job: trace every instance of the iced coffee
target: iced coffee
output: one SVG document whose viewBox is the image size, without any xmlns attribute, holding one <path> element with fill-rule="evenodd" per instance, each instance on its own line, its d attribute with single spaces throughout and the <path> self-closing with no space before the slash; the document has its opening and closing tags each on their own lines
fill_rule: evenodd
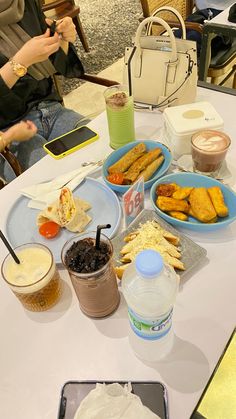
<svg viewBox="0 0 236 419">
<path fill-rule="evenodd" d="M 62 261 L 68 271 L 82 311 L 87 315 L 95 318 L 104 317 L 115 311 L 119 304 L 120 297 L 119 295 L 116 277 L 112 261 L 113 249 L 111 242 L 105 235 L 101 234 L 101 239 L 99 249 L 95 247 L 96 237 L 96 232 L 90 232 L 73 238 L 66 243 L 62 250 Z"/>
<path fill-rule="evenodd" d="M 20 246 L 15 249 L 15 252 L 20 261 L 20 265 L 16 263 L 10 254 L 4 259 L 2 266 L 2 276 L 10 287 L 13 292 L 25 308 L 31 311 L 43 311 L 52 307 L 59 299 L 61 295 L 61 281 L 51 252 L 46 246 L 34 243 L 31 243 Z"/>
<path fill-rule="evenodd" d="M 193 167 L 194 171 L 200 173 L 216 177 L 222 165 L 231 142 L 229 137 L 225 133 L 218 131 L 210 130 L 206 130 L 195 133 L 192 137 L 191 144 Z"/>
</svg>

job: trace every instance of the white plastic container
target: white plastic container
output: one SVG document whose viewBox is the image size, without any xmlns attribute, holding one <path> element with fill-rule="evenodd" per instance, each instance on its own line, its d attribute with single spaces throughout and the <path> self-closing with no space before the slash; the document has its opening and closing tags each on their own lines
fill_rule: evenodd
<svg viewBox="0 0 236 419">
<path fill-rule="evenodd" d="M 201 130 L 210 130 L 208 129 L 222 130 L 224 125 L 223 120 L 212 105 L 208 102 L 195 102 L 195 103 L 167 108 L 163 111 L 164 121 L 164 125 L 163 140 L 170 148 L 174 158 L 176 159 L 185 154 L 191 154 L 191 138 L 194 133 Z"/>
<path fill-rule="evenodd" d="M 171 350 L 173 342 L 172 319 L 173 307 L 178 289 L 179 283 L 179 277 L 171 266 L 164 264 L 162 257 L 158 252 L 150 249 L 140 252 L 133 263 L 125 270 L 122 281 L 122 290 L 128 306 L 128 312 L 130 324 L 130 330 L 129 337 L 130 343 L 136 355 L 140 358 L 147 361 L 156 361 L 162 358 Z"/>
</svg>

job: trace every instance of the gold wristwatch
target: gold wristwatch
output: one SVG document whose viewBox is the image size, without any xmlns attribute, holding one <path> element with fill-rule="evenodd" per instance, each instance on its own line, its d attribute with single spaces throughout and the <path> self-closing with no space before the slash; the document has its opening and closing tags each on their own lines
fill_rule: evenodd
<svg viewBox="0 0 236 419">
<path fill-rule="evenodd" d="M 21 78 L 21 77 L 25 76 L 25 75 L 27 72 L 27 67 L 19 63 L 18 63 L 12 59 L 10 59 L 9 62 L 11 66 L 13 71 L 16 76 Z"/>
</svg>

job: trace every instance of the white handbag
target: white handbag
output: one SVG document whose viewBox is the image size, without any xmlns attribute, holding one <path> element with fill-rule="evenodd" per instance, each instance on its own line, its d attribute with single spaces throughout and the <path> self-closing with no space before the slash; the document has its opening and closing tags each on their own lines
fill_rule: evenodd
<svg viewBox="0 0 236 419">
<path fill-rule="evenodd" d="M 181 39 L 175 38 L 171 27 L 162 19 L 154 16 L 144 19 L 140 24 L 137 30 L 133 46 L 126 48 L 125 53 L 124 80 L 124 84 L 128 85 L 129 91 L 139 108 L 164 108 L 168 106 L 174 106 L 194 102 L 196 96 L 197 80 L 197 62 L 196 43 L 193 41 L 186 40 L 186 30 L 184 22 L 178 11 L 170 7 L 164 7 L 157 9 L 154 13 L 156 16 L 160 11 L 167 10 L 173 12 L 181 22 L 183 38 Z M 155 22 L 163 26 L 168 35 L 156 36 L 150 35 L 151 25 Z M 142 35 L 142 30 L 147 27 L 146 35 Z"/>
</svg>

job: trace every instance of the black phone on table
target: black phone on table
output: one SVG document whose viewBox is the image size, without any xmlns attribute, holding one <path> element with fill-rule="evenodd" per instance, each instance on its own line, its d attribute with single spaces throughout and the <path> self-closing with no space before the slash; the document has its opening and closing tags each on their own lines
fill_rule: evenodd
<svg viewBox="0 0 236 419">
<path fill-rule="evenodd" d="M 59 159 L 91 143 L 99 138 L 97 133 L 92 130 L 86 126 L 82 126 L 71 131 L 44 144 L 43 149 L 55 159 Z"/>
<path fill-rule="evenodd" d="M 65 383 L 62 389 L 59 410 L 57 419 L 74 419 L 74 416 L 81 402 L 88 394 L 91 390 L 95 388 L 97 383 L 111 384 L 111 381 L 72 381 Z M 169 419 L 168 411 L 167 392 L 165 387 L 162 383 L 153 381 L 149 382 L 130 381 L 133 393 L 140 397 L 143 404 L 150 409 L 162 419 Z M 115 381 L 122 385 L 127 384 L 127 381 Z"/>
</svg>

